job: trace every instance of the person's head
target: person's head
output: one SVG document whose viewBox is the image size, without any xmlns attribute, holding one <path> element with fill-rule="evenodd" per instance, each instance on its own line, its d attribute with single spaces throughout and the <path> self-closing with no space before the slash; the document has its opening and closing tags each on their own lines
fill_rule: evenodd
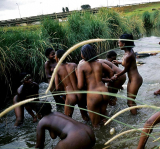
<svg viewBox="0 0 160 149">
<path fill-rule="evenodd" d="M 45 100 L 43 104 L 43 102 L 41 103 L 36 103 L 36 109 L 35 109 L 38 115 L 42 115 L 40 116 L 43 117 L 46 115 L 50 114 L 52 111 L 51 112 L 52 108 L 50 103 L 45 103 Z M 41 101 L 43 101 L 42 99 Z"/>
<path fill-rule="evenodd" d="M 21 83 L 25 84 L 29 84 L 32 83 L 32 78 L 30 74 L 23 72 L 25 73 L 21 73 L 21 78 L 23 75 L 23 78 L 21 79 Z"/>
<path fill-rule="evenodd" d="M 94 46 L 92 46 L 88 44 L 86 45 L 84 45 L 81 49 L 81 55 L 82 59 L 84 59 L 86 61 L 93 61 L 98 59 L 96 51 L 93 47 Z"/>
<path fill-rule="evenodd" d="M 45 52 L 45 56 L 50 60 L 54 60 L 55 56 L 55 51 L 51 48 L 47 48 Z"/>
<path fill-rule="evenodd" d="M 132 49 L 135 45 L 134 46 L 134 41 L 130 41 L 128 40 L 133 40 L 133 35 L 129 34 L 123 34 L 122 36 L 121 34 L 119 41 L 118 40 L 119 44 L 119 47 L 122 49 L 126 49 L 124 48 L 128 49 Z M 126 39 L 126 40 L 125 41 L 125 39 Z"/>
<path fill-rule="evenodd" d="M 113 51 L 109 51 L 109 53 L 108 51 L 106 57 L 108 61 L 113 62 L 111 61 L 116 60 L 117 54 L 117 53 Z"/>
<path fill-rule="evenodd" d="M 55 59 L 57 63 L 58 63 L 60 59 L 63 55 L 65 52 L 64 50 L 60 49 L 56 51 L 55 55 Z M 63 63 L 66 63 L 66 59 L 65 60 L 64 58 Z"/>
</svg>

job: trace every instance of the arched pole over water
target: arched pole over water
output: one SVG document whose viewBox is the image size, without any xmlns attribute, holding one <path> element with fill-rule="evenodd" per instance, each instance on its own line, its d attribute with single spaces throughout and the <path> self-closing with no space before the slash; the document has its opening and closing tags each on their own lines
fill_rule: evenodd
<svg viewBox="0 0 160 149">
<path fill-rule="evenodd" d="M 0 113 L 0 117 L 4 116 L 5 114 L 19 106 L 23 105 L 36 99 L 38 98 L 29 98 L 31 99 L 27 99 L 23 101 L 17 103 L 4 110 L 4 111 Z"/>
<path fill-rule="evenodd" d="M 58 70 L 58 68 L 66 57 L 72 52 L 78 48 L 86 44 L 97 42 L 100 42 L 108 40 L 106 39 L 91 39 L 89 40 L 83 41 L 75 45 L 66 51 L 63 56 L 62 56 L 60 60 L 57 64 L 55 68 L 53 74 L 52 72 L 52 76 L 48 87 L 45 93 L 47 94 L 51 87 L 56 74 Z"/>
<path fill-rule="evenodd" d="M 139 106 L 134 106 L 126 108 L 120 111 L 111 117 L 104 125 L 106 125 L 112 120 L 116 117 L 125 112 L 133 109 L 140 108 L 147 108 L 160 109 L 160 107 L 153 106 L 145 105 L 137 105 Z"/>
</svg>

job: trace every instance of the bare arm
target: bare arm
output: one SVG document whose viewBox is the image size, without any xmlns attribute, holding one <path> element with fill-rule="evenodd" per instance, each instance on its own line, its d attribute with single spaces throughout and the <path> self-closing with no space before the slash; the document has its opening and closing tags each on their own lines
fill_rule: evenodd
<svg viewBox="0 0 160 149">
<path fill-rule="evenodd" d="M 82 67 L 82 66 L 83 65 L 79 64 L 77 69 L 77 73 L 78 85 L 78 89 L 81 89 L 79 90 L 83 89 L 84 85 L 84 73 Z"/>
<path fill-rule="evenodd" d="M 45 129 L 43 125 L 43 122 L 40 121 L 38 124 L 37 129 L 37 133 L 36 144 L 35 148 L 43 149 L 44 148 L 45 136 Z"/>
<path fill-rule="evenodd" d="M 59 84 L 59 78 L 58 71 L 55 76 L 55 84 L 57 92 L 59 89 L 60 91 Z"/>
<path fill-rule="evenodd" d="M 49 83 L 51 78 L 50 71 L 50 67 L 48 61 L 45 63 L 45 70 L 46 78 L 48 79 L 48 83 Z"/>
<path fill-rule="evenodd" d="M 112 63 L 116 65 L 121 64 L 123 63 L 117 60 L 113 60 Z"/>
<path fill-rule="evenodd" d="M 152 132 L 153 128 L 153 126 L 160 122 L 160 112 L 158 112 L 156 113 L 148 119 L 144 126 L 143 132 L 145 132 L 145 133 L 141 133 L 141 135 L 138 145 L 137 149 L 144 149 L 147 141 L 149 137 L 150 136 L 145 134 L 148 133 L 146 134 L 150 134 Z"/>
</svg>

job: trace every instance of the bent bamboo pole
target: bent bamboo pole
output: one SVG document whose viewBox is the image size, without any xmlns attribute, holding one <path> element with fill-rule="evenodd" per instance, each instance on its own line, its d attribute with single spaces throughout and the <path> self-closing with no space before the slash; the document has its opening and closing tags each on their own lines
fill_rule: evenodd
<svg viewBox="0 0 160 149">
<path fill-rule="evenodd" d="M 139 106 L 134 106 L 127 108 L 124 109 L 120 111 L 111 117 L 104 125 L 106 125 L 112 120 L 119 115 L 129 110 L 139 108 L 151 108 L 160 109 L 160 107 L 153 106 L 143 105 L 137 105 Z"/>
<path fill-rule="evenodd" d="M 10 111 L 17 107 L 32 101 L 38 98 L 31 98 L 26 100 L 25 100 L 17 103 L 4 110 L 4 111 L 0 113 L 0 117 L 1 117 Z"/>
<path fill-rule="evenodd" d="M 111 139 L 107 141 L 104 145 L 107 145 L 108 144 L 119 137 L 125 134 L 130 132 L 139 131 L 143 130 L 143 128 L 138 128 L 140 129 L 133 129 L 125 131 L 115 136 Z"/>
<path fill-rule="evenodd" d="M 105 41 L 108 39 L 92 39 L 84 41 L 83 41 L 75 45 L 66 51 L 63 56 L 62 56 L 60 60 L 57 64 L 55 68 L 53 74 L 52 72 L 52 76 L 48 87 L 45 93 L 47 94 L 50 89 L 52 85 L 52 83 L 54 79 L 57 72 L 58 68 L 66 57 L 73 51 L 82 46 L 86 44 L 93 43 L 94 42 L 98 42 Z"/>
</svg>

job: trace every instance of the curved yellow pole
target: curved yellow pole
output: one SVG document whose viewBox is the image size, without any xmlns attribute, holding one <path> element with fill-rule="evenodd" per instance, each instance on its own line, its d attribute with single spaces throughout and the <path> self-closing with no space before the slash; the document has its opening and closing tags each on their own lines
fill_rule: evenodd
<svg viewBox="0 0 160 149">
<path fill-rule="evenodd" d="M 108 144 L 119 137 L 127 133 L 137 131 L 143 130 L 143 128 L 138 128 L 140 129 L 133 129 L 125 131 L 115 136 L 111 139 L 107 141 L 104 145 L 107 145 Z"/>
<path fill-rule="evenodd" d="M 27 103 L 36 99 L 38 98 L 31 98 L 26 100 L 25 100 L 17 103 L 4 110 L 4 111 L 0 113 L 0 117 L 1 117 L 10 111 L 17 107 Z"/>
<path fill-rule="evenodd" d="M 52 72 L 52 76 L 48 87 L 45 93 L 47 94 L 50 89 L 52 85 L 52 83 L 55 77 L 55 75 L 57 72 L 58 68 L 66 57 L 73 51 L 78 48 L 86 44 L 93 43 L 93 42 L 97 42 L 106 41 L 106 39 L 91 39 L 89 40 L 83 41 L 75 45 L 66 51 L 64 55 L 62 56 L 60 60 L 57 64 L 55 68 L 53 74 Z"/>
<path fill-rule="evenodd" d="M 127 108 L 124 109 L 120 111 L 111 117 L 104 125 L 106 125 L 112 120 L 119 115 L 129 110 L 139 108 L 152 108 L 159 109 L 160 107 L 153 106 L 143 105 L 137 105 L 139 106 L 134 106 Z"/>
</svg>

